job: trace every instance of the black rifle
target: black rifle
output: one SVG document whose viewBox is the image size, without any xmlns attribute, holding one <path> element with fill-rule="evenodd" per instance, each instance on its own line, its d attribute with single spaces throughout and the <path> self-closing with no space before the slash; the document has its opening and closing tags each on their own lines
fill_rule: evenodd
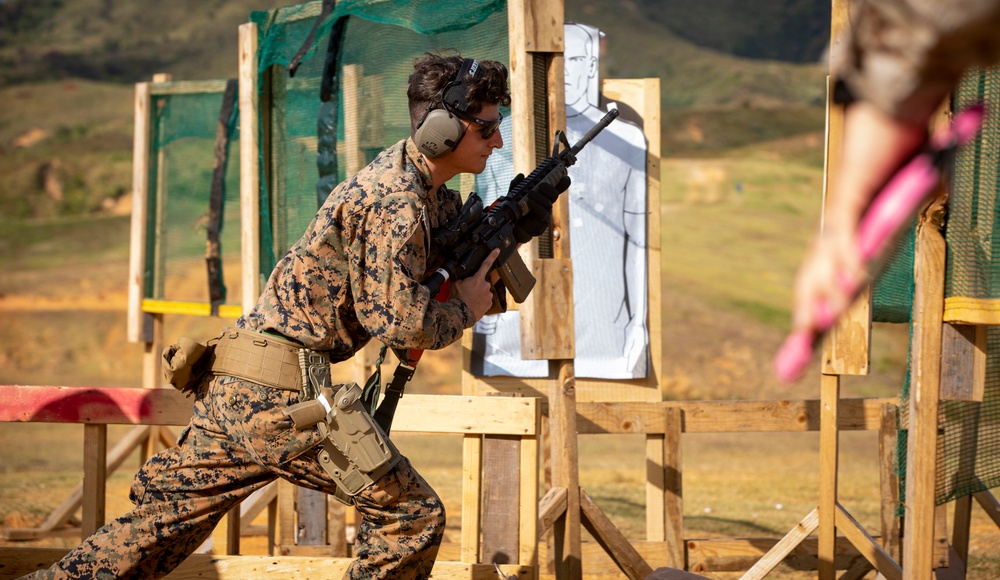
<svg viewBox="0 0 1000 580">
<path fill-rule="evenodd" d="M 564 131 L 557 130 L 552 155 L 548 157 L 504 196 L 499 198 L 484 210 L 481 198 L 474 192 L 470 194 L 457 218 L 445 227 L 434 232 L 434 239 L 443 249 L 444 264 L 422 282 L 429 289 L 433 298 L 447 279 L 462 279 L 476 272 L 492 251 L 499 248 L 500 252 L 490 271 L 499 270 L 500 277 L 517 303 L 522 303 L 535 284 L 535 280 L 516 252 L 517 246 L 513 233 L 517 220 L 530 212 L 525 197 L 542 183 L 555 187 L 567 174 L 568 168 L 576 163 L 576 154 L 619 115 L 618 109 L 612 109 L 574 145 L 570 146 Z"/>
</svg>

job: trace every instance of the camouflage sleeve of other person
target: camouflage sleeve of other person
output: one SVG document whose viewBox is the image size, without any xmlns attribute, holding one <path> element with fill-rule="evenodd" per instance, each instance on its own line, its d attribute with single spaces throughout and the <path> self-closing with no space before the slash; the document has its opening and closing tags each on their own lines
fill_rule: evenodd
<svg viewBox="0 0 1000 580">
<path fill-rule="evenodd" d="M 927 119 L 950 91 L 968 66 L 990 64 L 1000 57 L 1000 0 L 864 0 L 857 3 L 852 15 L 854 25 L 848 37 L 837 43 L 832 53 L 833 74 L 845 83 L 854 96 L 872 103 L 884 113 L 906 122 L 922 122 Z"/>
<path fill-rule="evenodd" d="M 351 252 L 350 281 L 360 322 L 375 338 L 392 347 L 403 348 L 440 349 L 458 340 L 464 329 L 472 326 L 475 321 L 471 312 L 462 301 L 454 298 L 444 302 L 433 301 L 427 288 L 418 282 L 426 276 L 430 250 L 429 221 L 426 209 L 411 192 L 386 195 L 379 202 L 368 207 Z"/>
</svg>

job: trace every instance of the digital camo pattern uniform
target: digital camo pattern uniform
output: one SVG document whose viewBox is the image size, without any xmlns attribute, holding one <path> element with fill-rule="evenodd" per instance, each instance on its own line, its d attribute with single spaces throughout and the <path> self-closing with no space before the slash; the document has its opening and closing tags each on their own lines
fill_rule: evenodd
<svg viewBox="0 0 1000 580">
<path fill-rule="evenodd" d="M 281 334 L 312 349 L 330 351 L 333 361 L 348 358 L 373 336 L 395 347 L 440 348 L 458 339 L 474 320 L 462 301 L 435 302 L 419 283 L 433 257 L 428 232 L 457 214 L 461 199 L 451 190 L 430 191 L 430 170 L 409 139 L 386 150 L 354 178 L 336 188 L 302 238 L 277 265 L 255 309 L 236 325 Z M 178 445 L 153 456 L 138 473 L 131 493 L 136 509 L 105 526 L 49 570 L 35 574 L 35 578 L 156 578 L 167 574 L 199 546 L 231 507 L 278 476 L 303 486 L 332 493 L 336 486 L 315 458 L 321 438 L 316 427 L 300 431 L 288 428 L 283 410 L 299 401 L 299 393 L 267 387 L 231 377 L 215 376 L 197 386 L 192 422 L 179 436 Z M 356 559 L 345 577 L 354 579 L 428 577 L 444 531 L 445 513 L 438 496 L 403 457 L 392 471 L 352 499 L 363 518 L 356 542 Z"/>
</svg>

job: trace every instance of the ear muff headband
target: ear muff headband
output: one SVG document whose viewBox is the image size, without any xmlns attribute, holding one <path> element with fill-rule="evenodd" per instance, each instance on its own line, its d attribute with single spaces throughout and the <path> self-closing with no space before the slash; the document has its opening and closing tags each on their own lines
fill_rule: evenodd
<svg viewBox="0 0 1000 580">
<path fill-rule="evenodd" d="M 479 64 L 476 59 L 464 59 L 456 78 L 445 85 L 441 93 L 441 108 L 428 109 L 418 123 L 413 135 L 414 141 L 420 151 L 429 158 L 436 158 L 456 149 L 467 129 L 452 111 L 466 112 L 468 105 L 466 98 L 468 87 L 467 79 L 474 78 L 478 74 Z"/>
</svg>

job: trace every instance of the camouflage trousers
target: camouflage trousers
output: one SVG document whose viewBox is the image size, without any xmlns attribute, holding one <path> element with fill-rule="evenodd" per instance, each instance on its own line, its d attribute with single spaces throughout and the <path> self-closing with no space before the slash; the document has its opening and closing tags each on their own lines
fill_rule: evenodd
<svg viewBox="0 0 1000 580">
<path fill-rule="evenodd" d="M 26 578 L 149 579 L 167 575 L 208 538 L 225 513 L 251 494 L 280 476 L 303 487 L 334 493 L 335 485 L 316 458 L 316 446 L 323 440 L 315 428 L 299 432 L 286 426 L 282 409 L 298 401 L 298 393 L 283 391 L 228 377 L 220 377 L 201 383 L 197 392 L 192 420 L 179 436 L 178 445 L 152 456 L 137 474 L 129 495 L 136 508 L 100 529 L 48 570 L 38 572 Z M 357 557 L 344 577 L 351 579 L 420 579 L 429 577 L 443 534 L 446 516 L 440 499 L 404 456 L 388 474 L 352 499 L 363 519 L 355 543 Z"/>
</svg>

